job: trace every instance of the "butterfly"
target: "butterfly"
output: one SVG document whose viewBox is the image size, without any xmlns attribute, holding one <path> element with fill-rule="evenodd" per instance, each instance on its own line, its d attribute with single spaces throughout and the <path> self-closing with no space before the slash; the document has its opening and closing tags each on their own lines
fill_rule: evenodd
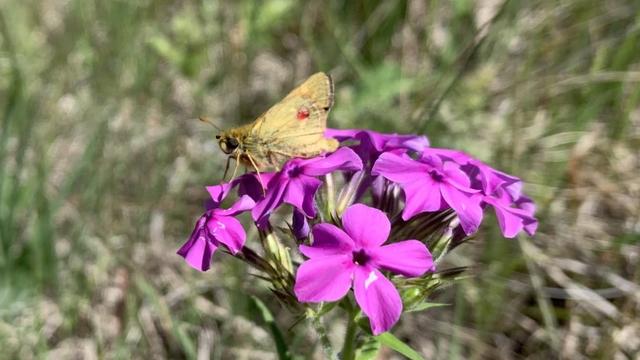
<svg viewBox="0 0 640 360">
<path fill-rule="evenodd" d="M 279 170 L 283 163 L 293 157 L 306 158 L 336 150 L 338 146 L 338 141 L 324 136 L 328 114 L 334 102 L 334 91 L 332 79 L 327 74 L 320 72 L 311 76 L 288 94 L 285 98 L 270 108 L 251 123 L 224 131 L 220 131 L 216 138 L 222 151 L 229 155 L 224 175 L 226 179 L 230 159 L 236 159 L 236 164 L 232 177 L 234 179 L 239 163 L 253 167 L 260 177 L 260 171 L 272 169 Z"/>
</svg>

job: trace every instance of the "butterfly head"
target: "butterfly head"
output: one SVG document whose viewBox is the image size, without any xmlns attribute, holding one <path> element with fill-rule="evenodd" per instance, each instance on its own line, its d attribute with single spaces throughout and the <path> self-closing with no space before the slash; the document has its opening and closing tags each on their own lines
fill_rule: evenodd
<svg viewBox="0 0 640 360">
<path fill-rule="evenodd" d="M 218 140 L 220 148 L 226 154 L 230 154 L 234 153 L 239 146 L 240 144 L 237 138 L 224 134 L 220 134 L 222 135 L 216 135 L 216 139 Z"/>
</svg>

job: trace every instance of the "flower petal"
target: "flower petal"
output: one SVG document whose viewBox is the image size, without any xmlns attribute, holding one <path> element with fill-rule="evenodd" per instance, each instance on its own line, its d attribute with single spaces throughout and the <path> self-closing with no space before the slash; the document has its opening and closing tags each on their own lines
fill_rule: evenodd
<svg viewBox="0 0 640 360">
<path fill-rule="evenodd" d="M 255 206 L 255 202 L 250 196 L 246 195 L 242 195 L 229 209 L 217 209 L 213 212 L 218 215 L 229 216 L 235 216 L 243 212 L 251 209 Z"/>
<path fill-rule="evenodd" d="M 295 282 L 294 291 L 299 301 L 306 302 L 336 301 L 345 296 L 351 287 L 354 267 L 350 255 L 339 255 L 316 258 L 307 260 L 298 268 Z"/>
<path fill-rule="evenodd" d="M 260 173 L 260 178 L 258 178 L 258 174 L 254 172 L 248 173 L 236 178 L 231 182 L 235 185 L 238 184 L 238 195 L 248 195 L 256 202 L 264 198 L 266 190 L 271 184 L 271 180 L 275 177 L 276 173 L 272 172 L 266 173 Z M 259 181 L 262 180 L 262 183 Z M 263 183 L 265 187 L 263 187 Z"/>
<path fill-rule="evenodd" d="M 206 189 L 210 195 L 215 207 L 218 207 L 221 202 L 225 199 L 232 187 L 232 183 L 223 183 L 218 185 L 212 186 L 207 186 Z"/>
<path fill-rule="evenodd" d="M 530 236 L 532 236 L 536 233 L 538 225 L 538 220 L 534 218 L 528 218 L 524 220 L 524 229 L 526 233 Z"/>
<path fill-rule="evenodd" d="M 307 217 L 315 217 L 316 213 L 315 206 L 315 195 L 322 182 L 315 178 L 304 175 L 299 175 L 298 177 L 290 179 L 286 190 L 283 197 L 284 202 L 292 205 L 304 213 Z"/>
<path fill-rule="evenodd" d="M 442 197 L 440 192 L 439 185 L 432 181 L 430 177 L 427 177 L 422 180 L 415 181 L 401 185 L 405 195 L 405 206 L 402 215 L 403 220 L 408 220 L 419 213 L 439 211 L 448 208 Z"/>
<path fill-rule="evenodd" d="M 524 229 L 530 236 L 534 235 L 537 229 L 538 225 L 538 220 L 534 217 L 536 209 L 535 202 L 534 204 L 533 200 L 522 194 L 515 202 L 516 206 L 524 211 L 524 213 L 528 215 L 524 222 Z"/>
<path fill-rule="evenodd" d="M 349 254 L 350 255 L 354 248 L 354 241 L 341 229 L 334 225 L 325 223 L 321 223 L 313 227 L 312 231 L 313 235 L 313 243 L 311 246 L 301 245 L 299 250 L 307 257 L 312 258 L 345 254 Z"/>
<path fill-rule="evenodd" d="M 454 209 L 466 234 L 469 235 L 476 232 L 483 218 L 483 211 L 480 205 L 480 195 L 468 195 L 460 191 L 452 185 L 442 183 L 440 189 L 443 198 L 452 209 Z"/>
<path fill-rule="evenodd" d="M 428 166 L 405 156 L 401 156 L 396 154 L 387 152 L 382 154 L 375 163 L 372 169 L 372 175 L 381 175 L 391 181 L 402 183 L 411 182 L 428 177 Z"/>
<path fill-rule="evenodd" d="M 475 191 L 470 188 L 470 180 L 466 173 L 460 169 L 460 165 L 450 161 L 448 161 L 443 163 L 443 171 L 446 175 L 446 181 L 455 186 L 461 190 L 466 191 Z"/>
<path fill-rule="evenodd" d="M 464 165 L 473 159 L 468 155 L 462 151 L 450 149 L 442 148 L 429 148 L 427 151 L 432 154 L 435 154 L 439 156 L 444 160 L 450 161 L 454 161 L 460 165 Z"/>
<path fill-rule="evenodd" d="M 478 161 L 469 164 L 478 167 L 478 177 L 482 186 L 484 193 L 488 195 L 493 195 L 496 191 L 504 186 L 508 185 L 503 178 L 496 176 L 495 170 L 484 164 Z"/>
<path fill-rule="evenodd" d="M 234 255 L 243 247 L 246 240 L 246 233 L 242 225 L 236 218 L 228 216 L 214 216 L 208 221 L 207 226 L 210 233 L 217 241 L 227 246 L 227 247 Z"/>
<path fill-rule="evenodd" d="M 523 219 L 512 212 L 507 209 L 509 208 L 504 208 L 501 206 L 493 206 L 501 231 L 504 237 L 509 238 L 513 238 L 524 228 Z"/>
<path fill-rule="evenodd" d="M 507 238 L 514 238 L 523 228 L 528 234 L 532 235 L 531 230 L 534 232 L 537 225 L 537 220 L 534 218 L 525 210 L 518 208 L 511 207 L 509 203 L 504 202 L 492 197 L 486 196 L 483 201 L 490 205 L 494 208 L 497 219 L 503 235 Z"/>
<path fill-rule="evenodd" d="M 522 195 L 515 201 L 515 205 L 519 208 L 523 210 L 532 217 L 533 217 L 536 210 L 536 206 L 532 199 L 526 196 Z"/>
<path fill-rule="evenodd" d="M 521 179 L 492 168 L 485 164 L 486 167 L 490 169 L 490 170 L 496 178 L 501 179 L 502 184 L 501 185 L 505 190 L 511 197 L 513 199 L 518 199 L 522 194 L 522 190 L 523 184 Z"/>
<path fill-rule="evenodd" d="M 442 158 L 431 151 L 433 149 L 429 148 L 421 154 L 421 156 L 420 161 L 425 164 L 427 164 L 430 168 L 440 170 L 442 170 L 443 166 L 443 160 Z"/>
<path fill-rule="evenodd" d="M 407 240 L 383 246 L 369 251 L 376 265 L 386 270 L 408 277 L 417 277 L 422 275 L 429 270 L 435 270 L 435 267 L 432 256 L 425 245 L 421 242 L 416 240 Z"/>
<path fill-rule="evenodd" d="M 383 149 L 389 138 L 394 135 L 388 134 L 384 134 L 369 130 L 365 130 L 356 135 L 356 137 L 360 142 L 359 147 L 366 151 L 371 155 L 376 155 L 380 153 Z"/>
<path fill-rule="evenodd" d="M 388 148 L 406 148 L 418 152 L 424 151 L 430 145 L 427 136 L 407 135 L 399 135 L 394 139 L 390 140 L 385 146 Z M 397 140 L 398 144 L 395 144 Z"/>
<path fill-rule="evenodd" d="M 252 217 L 254 221 L 259 222 L 281 204 L 283 200 L 283 195 L 286 189 L 289 180 L 279 172 L 269 183 L 266 194 L 262 200 L 258 201 L 252 210 Z"/>
<path fill-rule="evenodd" d="M 327 137 L 331 137 L 336 139 L 339 141 L 343 141 L 347 140 L 354 139 L 356 135 L 362 131 L 363 130 L 357 129 L 339 129 L 327 128 L 325 131 L 324 135 Z"/>
<path fill-rule="evenodd" d="M 217 248 L 215 244 L 207 239 L 204 235 L 204 231 L 198 231 L 176 252 L 181 256 L 182 256 L 191 267 L 200 271 L 207 271 L 210 267 L 212 256 Z"/>
<path fill-rule="evenodd" d="M 403 308 L 400 296 L 394 285 L 378 270 L 364 266 L 360 266 L 355 269 L 354 286 L 354 292 L 356 301 L 362 310 L 369 318 L 371 329 L 374 335 L 378 335 L 389 330 L 398 320 Z"/>
<path fill-rule="evenodd" d="M 333 153 L 323 158 L 315 158 L 301 161 L 300 166 L 304 174 L 312 176 L 317 176 L 324 175 L 337 170 L 346 171 L 355 171 L 362 170 L 363 166 L 362 161 L 354 151 L 347 147 L 342 147 Z"/>
<path fill-rule="evenodd" d="M 357 247 L 363 247 L 367 248 L 380 246 L 387 240 L 390 232 L 390 222 L 384 212 L 374 208 L 361 204 L 354 204 L 346 209 L 342 216 L 342 224 L 345 231 L 354 241 Z"/>
</svg>

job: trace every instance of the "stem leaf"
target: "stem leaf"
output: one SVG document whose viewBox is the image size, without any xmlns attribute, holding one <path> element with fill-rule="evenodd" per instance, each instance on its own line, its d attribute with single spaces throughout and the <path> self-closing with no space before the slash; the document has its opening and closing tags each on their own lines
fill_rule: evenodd
<svg viewBox="0 0 640 360">
<path fill-rule="evenodd" d="M 405 310 L 405 313 L 414 312 L 418 312 L 433 308 L 438 307 L 450 306 L 450 304 L 444 303 L 423 302 L 422 302 L 413 306 L 409 309 Z"/>
<path fill-rule="evenodd" d="M 382 344 L 392 349 L 408 358 L 412 360 L 425 360 L 420 354 L 405 343 L 392 334 L 388 332 L 382 334 L 375 337 Z"/>
</svg>

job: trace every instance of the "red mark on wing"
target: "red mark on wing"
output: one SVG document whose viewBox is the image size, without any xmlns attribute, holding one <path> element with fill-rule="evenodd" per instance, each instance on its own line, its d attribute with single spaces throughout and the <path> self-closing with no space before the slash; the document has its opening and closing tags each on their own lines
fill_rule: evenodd
<svg viewBox="0 0 640 360">
<path fill-rule="evenodd" d="M 304 106 L 299 108 L 296 116 L 298 120 L 302 121 L 309 117 L 310 114 L 309 109 Z"/>
</svg>

